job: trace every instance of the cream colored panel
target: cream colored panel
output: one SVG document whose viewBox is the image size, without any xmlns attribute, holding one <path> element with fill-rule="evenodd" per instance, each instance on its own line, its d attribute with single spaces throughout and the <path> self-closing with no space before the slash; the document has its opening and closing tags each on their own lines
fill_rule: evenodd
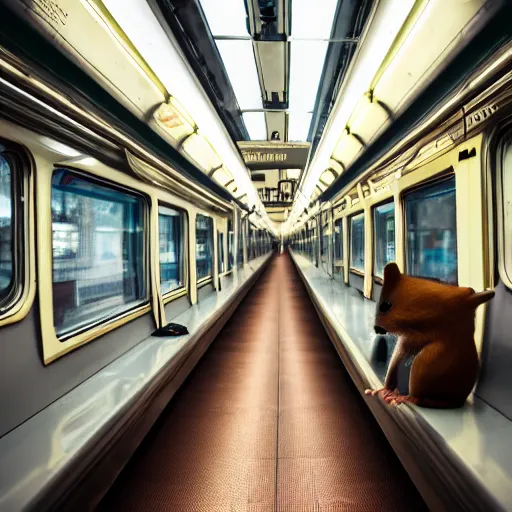
<svg viewBox="0 0 512 512">
<path fill-rule="evenodd" d="M 25 3 L 21 1 L 14 2 L 13 6 L 33 23 L 50 41 L 66 51 L 77 64 L 85 68 L 88 73 L 140 118 L 166 99 L 163 93 L 126 49 L 119 34 L 107 25 L 91 2 L 71 0 L 59 0 L 58 9 L 49 2 L 30 2 L 30 7 L 26 7 Z"/>
<path fill-rule="evenodd" d="M 193 160 L 194 160 L 203 171 L 207 172 L 222 165 L 222 163 L 219 157 L 207 140 L 201 134 L 193 134 L 185 140 L 182 146 L 182 150 Z"/>
<path fill-rule="evenodd" d="M 361 99 L 353 114 L 349 123 L 351 132 L 357 134 L 367 145 L 375 135 L 375 134 L 391 121 L 385 109 L 375 101 L 370 103 L 368 96 L 364 95 Z"/>
<path fill-rule="evenodd" d="M 175 147 L 181 140 L 193 133 L 195 129 L 195 125 L 192 119 L 184 113 L 184 110 L 180 107 L 175 98 L 171 98 L 168 103 L 164 103 L 159 106 L 153 115 L 153 118 L 159 129 L 163 131 L 166 135 L 170 137 Z"/>
<path fill-rule="evenodd" d="M 406 39 L 376 85 L 374 90 L 375 96 L 381 100 L 395 112 L 403 105 L 431 75 L 434 67 L 438 66 L 462 39 L 466 35 L 462 32 L 478 13 L 485 3 L 490 3 L 483 0 L 430 0 Z"/>
<path fill-rule="evenodd" d="M 332 171 L 328 169 L 321 175 L 320 180 L 327 185 L 329 185 L 333 183 L 335 179 L 335 177 Z"/>
<path fill-rule="evenodd" d="M 339 140 L 336 146 L 332 155 L 332 158 L 344 164 L 346 168 L 349 165 L 363 148 L 362 144 L 358 141 L 356 137 L 344 131 Z"/>
<path fill-rule="evenodd" d="M 215 171 L 212 176 L 215 181 L 224 186 L 227 183 L 232 180 L 233 180 L 233 178 L 229 172 L 223 167 L 221 167 L 221 168 Z"/>
</svg>

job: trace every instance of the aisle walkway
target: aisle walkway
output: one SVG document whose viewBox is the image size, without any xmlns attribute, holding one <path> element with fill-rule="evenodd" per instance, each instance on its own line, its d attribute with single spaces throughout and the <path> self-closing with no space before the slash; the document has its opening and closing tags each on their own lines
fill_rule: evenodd
<svg viewBox="0 0 512 512">
<path fill-rule="evenodd" d="M 102 503 L 99 509 L 126 511 L 230 512 L 235 511 L 262 512 L 415 511 L 426 510 L 425 506 L 351 381 L 323 328 L 289 256 L 283 255 L 275 258 L 183 386 Z"/>
</svg>

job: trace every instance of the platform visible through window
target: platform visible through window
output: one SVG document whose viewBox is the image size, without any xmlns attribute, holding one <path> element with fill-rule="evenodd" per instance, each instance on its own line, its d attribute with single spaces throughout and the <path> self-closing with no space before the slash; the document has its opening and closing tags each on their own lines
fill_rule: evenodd
<svg viewBox="0 0 512 512">
<path fill-rule="evenodd" d="M 386 264 L 395 260 L 395 219 L 394 202 L 393 201 L 374 207 L 374 276 L 383 278 L 383 272 Z"/>
<path fill-rule="evenodd" d="M 159 248 L 160 270 L 160 284 L 162 296 L 184 286 L 184 213 L 167 207 L 159 206 Z"/>
<path fill-rule="evenodd" d="M 406 227 L 407 239 L 407 273 L 414 276 L 437 279 L 444 282 L 456 284 L 458 279 L 457 272 L 457 245 L 456 212 L 455 177 L 432 185 L 425 186 L 405 196 Z"/>
<path fill-rule="evenodd" d="M 360 272 L 364 272 L 364 232 L 365 228 L 364 223 L 364 214 L 362 213 L 351 218 L 350 229 L 351 240 L 350 263 L 350 268 Z"/>
<path fill-rule="evenodd" d="M 212 262 L 213 260 L 213 219 L 204 215 L 198 214 L 196 218 L 196 265 L 197 279 L 199 280 L 211 276 L 213 268 Z"/>
<path fill-rule="evenodd" d="M 14 285 L 14 235 L 13 230 L 14 222 L 14 193 L 12 169 L 7 159 L 0 155 L 0 306 L 9 297 Z"/>
<path fill-rule="evenodd" d="M 51 203 L 52 217 L 53 292 L 54 325 L 58 335 L 64 335 L 123 313 L 146 301 L 144 218 L 144 202 L 141 197 L 97 182 L 65 170 L 58 170 L 53 174 Z"/>
</svg>

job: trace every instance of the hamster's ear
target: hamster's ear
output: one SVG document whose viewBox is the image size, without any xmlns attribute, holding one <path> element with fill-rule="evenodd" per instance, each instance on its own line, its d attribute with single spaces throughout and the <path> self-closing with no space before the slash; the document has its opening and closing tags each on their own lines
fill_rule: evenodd
<svg viewBox="0 0 512 512">
<path fill-rule="evenodd" d="M 400 271 L 396 263 L 392 262 L 386 265 L 384 269 L 384 281 L 387 285 L 391 285 L 398 281 L 401 275 Z"/>
<path fill-rule="evenodd" d="M 468 299 L 471 308 L 476 308 L 480 305 L 492 299 L 495 295 L 494 290 L 486 290 L 481 292 L 470 295 Z"/>
</svg>

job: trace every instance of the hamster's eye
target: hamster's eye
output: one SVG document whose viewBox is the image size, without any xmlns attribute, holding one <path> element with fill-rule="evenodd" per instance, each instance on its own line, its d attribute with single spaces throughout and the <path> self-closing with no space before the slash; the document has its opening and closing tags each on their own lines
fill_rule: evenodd
<svg viewBox="0 0 512 512">
<path fill-rule="evenodd" d="M 392 303 L 388 301 L 385 301 L 380 304 L 379 309 L 380 312 L 386 312 L 390 310 L 392 306 Z"/>
</svg>

